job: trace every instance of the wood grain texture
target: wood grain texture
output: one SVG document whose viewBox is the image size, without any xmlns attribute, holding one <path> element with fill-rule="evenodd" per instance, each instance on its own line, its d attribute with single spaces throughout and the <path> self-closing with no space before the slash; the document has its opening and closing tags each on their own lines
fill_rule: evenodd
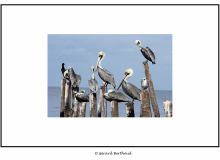
<svg viewBox="0 0 220 160">
<path fill-rule="evenodd" d="M 118 102 L 116 101 L 112 101 L 110 102 L 111 106 L 111 117 L 119 117 L 118 110 Z"/>
<path fill-rule="evenodd" d="M 152 115 L 150 105 L 150 101 L 148 92 L 142 92 L 144 93 L 140 93 L 141 105 L 140 117 L 152 117 Z"/>
<path fill-rule="evenodd" d="M 173 108 L 172 110 L 172 105 L 171 101 L 170 101 L 166 99 L 165 99 L 163 103 L 163 105 L 165 113 L 165 117 L 172 117 L 172 112 Z"/>
<path fill-rule="evenodd" d="M 107 100 L 103 97 L 106 92 L 107 94 L 107 87 L 105 86 L 101 89 L 102 91 L 102 97 L 103 101 L 102 110 L 101 117 L 107 117 Z"/>
<path fill-rule="evenodd" d="M 74 117 L 78 117 L 78 113 L 79 103 L 77 99 L 76 98 L 75 94 L 73 94 L 73 90 L 74 91 L 78 92 L 79 91 L 79 87 L 72 87 L 72 114 L 69 116 Z"/>
<path fill-rule="evenodd" d="M 66 83 L 65 88 L 65 108 L 64 115 L 65 117 L 69 117 L 69 113 L 71 100 L 71 84 L 70 83 Z"/>
<path fill-rule="evenodd" d="M 94 93 L 90 93 L 89 96 L 90 110 L 90 117 L 96 117 L 97 105 L 97 101 L 96 94 Z"/>
<path fill-rule="evenodd" d="M 85 117 L 86 111 L 86 103 L 88 102 L 81 102 L 79 105 L 79 110 L 78 117 Z"/>
<path fill-rule="evenodd" d="M 129 105 L 128 106 L 126 102 L 125 106 L 126 116 L 129 117 L 135 117 L 134 108 L 134 103 L 132 103 Z"/>
<path fill-rule="evenodd" d="M 104 94 L 102 89 L 100 89 L 99 99 L 98 106 L 98 116 L 96 117 L 101 117 L 102 110 L 103 106 L 104 102 L 103 104 L 104 97 L 103 96 Z M 104 86 L 105 82 L 104 83 L 103 81 L 102 86 Z"/>
<path fill-rule="evenodd" d="M 151 102 L 155 117 L 160 117 L 159 109 L 158 106 L 155 93 L 152 80 L 151 77 L 148 65 L 148 63 L 144 64 L 146 65 L 143 64 L 144 70 L 147 80 L 149 84 L 149 88 L 148 86 L 150 96 Z"/>
<path fill-rule="evenodd" d="M 67 79 L 63 78 L 61 80 L 61 100 L 60 113 L 60 117 L 64 117 L 65 102 L 65 90 L 66 80 Z"/>
</svg>

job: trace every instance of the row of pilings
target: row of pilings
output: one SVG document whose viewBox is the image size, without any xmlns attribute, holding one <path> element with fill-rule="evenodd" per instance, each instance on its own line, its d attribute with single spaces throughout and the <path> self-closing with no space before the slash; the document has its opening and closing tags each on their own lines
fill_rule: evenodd
<svg viewBox="0 0 220 160">
<path fill-rule="evenodd" d="M 71 87 L 71 84 L 66 82 L 66 78 L 62 78 L 61 81 L 61 98 L 60 117 L 85 117 L 86 112 L 86 108 L 87 102 L 83 102 L 79 103 L 76 98 L 74 92 L 74 91 L 78 92 L 79 91 L 79 87 Z M 153 85 L 149 69 L 147 62 L 144 66 L 143 64 L 145 75 L 149 84 L 149 94 L 148 92 L 144 92 L 140 93 L 141 105 L 140 117 L 152 117 L 150 102 L 151 100 L 152 109 L 154 113 L 155 117 L 160 117 L 160 114 Z M 103 85 L 105 84 L 103 81 L 102 86 L 104 86 L 100 89 L 99 100 L 98 104 L 97 103 L 97 95 L 94 93 L 90 93 L 89 96 L 90 113 L 90 117 L 107 117 L 107 101 L 103 96 L 107 91 L 107 87 Z M 165 113 L 165 117 L 172 117 L 172 104 L 169 100 L 165 99 L 163 103 Z M 125 107 L 126 117 L 135 117 L 134 108 L 134 103 L 131 103 L 129 106 L 126 102 Z M 110 102 L 111 106 L 111 117 L 119 117 L 118 108 L 118 102 L 116 101 L 112 101 Z M 72 99 L 72 107 L 70 107 L 71 105 L 71 97 Z M 97 110 L 97 104 L 98 108 Z"/>
</svg>

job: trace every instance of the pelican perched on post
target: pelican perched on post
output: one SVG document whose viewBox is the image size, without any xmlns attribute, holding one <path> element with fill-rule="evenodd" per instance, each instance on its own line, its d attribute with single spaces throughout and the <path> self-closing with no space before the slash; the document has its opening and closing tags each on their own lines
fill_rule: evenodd
<svg viewBox="0 0 220 160">
<path fill-rule="evenodd" d="M 82 90 L 79 92 L 74 91 L 74 94 L 76 94 L 76 99 L 80 102 L 89 102 L 89 97 L 85 92 L 85 90 Z"/>
<path fill-rule="evenodd" d="M 141 42 L 138 40 L 136 40 L 135 43 L 137 45 L 140 47 L 140 50 L 145 58 L 147 59 L 144 63 L 143 61 L 144 66 L 148 61 L 148 60 L 152 62 L 152 64 L 157 64 L 155 63 L 155 59 L 156 59 L 154 54 L 149 47 L 147 47 L 145 48 L 141 46 Z"/>
<path fill-rule="evenodd" d="M 108 71 L 105 69 L 101 67 L 101 63 L 105 56 L 105 53 L 103 52 L 99 52 L 98 57 L 97 65 L 96 68 L 96 72 L 98 68 L 98 74 L 100 78 L 104 81 L 106 86 L 109 84 L 111 84 L 114 89 L 116 87 L 115 83 L 115 79 L 113 74 L 112 74 Z M 102 87 L 103 86 L 99 87 L 102 88 Z"/>
<path fill-rule="evenodd" d="M 68 69 L 65 69 L 64 65 L 66 64 L 62 63 L 62 66 L 61 71 L 63 75 L 63 77 L 67 79 L 68 81 L 69 79 Z"/>
<path fill-rule="evenodd" d="M 125 102 L 130 102 L 129 98 L 128 98 L 123 94 L 120 92 L 116 92 L 112 89 L 110 89 L 107 94 L 106 92 L 103 97 L 107 100 L 110 101 Z"/>
<path fill-rule="evenodd" d="M 70 68 L 64 72 L 65 78 L 69 80 L 70 81 L 72 86 L 74 87 L 78 87 L 80 85 L 81 81 L 81 76 L 77 74 L 76 75 L 72 67 L 68 67 Z"/>
<path fill-rule="evenodd" d="M 89 81 L 88 79 L 88 83 L 90 90 L 94 92 L 95 93 L 99 92 L 98 91 L 98 83 L 96 79 L 95 80 L 94 66 L 91 66 L 92 76 L 92 77 Z"/>
<path fill-rule="evenodd" d="M 146 78 L 142 78 L 141 80 L 142 92 L 146 91 L 144 90 L 147 89 L 149 85 L 147 79 Z"/>
<path fill-rule="evenodd" d="M 133 103 L 134 99 L 135 100 L 139 100 L 140 102 L 140 96 L 141 90 L 132 84 L 127 81 L 133 74 L 133 70 L 131 69 L 127 69 L 124 74 L 124 77 L 123 77 L 121 82 L 118 88 L 116 89 L 118 90 L 122 84 L 122 88 L 125 93 L 133 99 L 133 101 L 129 103 L 128 106 L 131 103 Z"/>
</svg>

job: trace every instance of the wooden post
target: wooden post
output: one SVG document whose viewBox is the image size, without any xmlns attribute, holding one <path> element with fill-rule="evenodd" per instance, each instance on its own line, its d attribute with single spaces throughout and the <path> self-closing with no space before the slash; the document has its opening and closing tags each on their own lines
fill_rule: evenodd
<svg viewBox="0 0 220 160">
<path fill-rule="evenodd" d="M 78 116 L 81 117 L 85 117 L 86 109 L 86 103 L 88 102 L 81 102 L 79 105 L 79 111 Z"/>
<path fill-rule="evenodd" d="M 150 101 L 148 92 L 142 92 L 144 93 L 140 93 L 141 104 L 141 108 L 140 117 L 152 117 L 152 115 L 150 105 Z"/>
<path fill-rule="evenodd" d="M 107 88 L 105 85 L 102 89 L 102 92 L 103 96 L 102 94 L 103 101 L 102 110 L 101 117 L 107 117 L 107 100 L 103 97 L 106 92 L 107 94 Z"/>
<path fill-rule="evenodd" d="M 111 106 L 111 117 L 119 117 L 118 110 L 118 102 L 116 101 L 112 101 L 110 102 Z"/>
<path fill-rule="evenodd" d="M 78 92 L 79 91 L 79 87 L 72 87 L 72 112 L 71 117 L 78 117 L 78 109 L 79 103 L 77 99 L 76 98 L 75 94 L 73 94 L 73 90 L 74 91 Z"/>
<path fill-rule="evenodd" d="M 169 100 L 165 99 L 163 103 L 163 105 L 165 113 L 165 117 L 172 117 L 172 104 Z"/>
<path fill-rule="evenodd" d="M 63 78 L 61 80 L 61 102 L 60 113 L 60 117 L 64 117 L 64 113 L 65 103 L 65 88 L 66 80 L 67 79 Z"/>
<path fill-rule="evenodd" d="M 90 117 L 96 117 L 97 105 L 96 93 L 90 93 L 89 96 L 90 110 Z"/>
<path fill-rule="evenodd" d="M 144 64 L 146 65 L 143 64 L 144 69 L 147 80 L 149 84 L 149 92 L 151 100 L 152 106 L 154 113 L 155 117 L 160 117 L 159 109 L 158 106 L 155 93 L 152 80 L 151 77 L 148 65 L 148 63 Z"/>
<path fill-rule="evenodd" d="M 70 97 L 71 99 L 71 91 L 70 87 L 71 89 L 71 84 L 70 83 L 66 83 L 65 90 L 65 108 L 64 115 L 65 117 L 69 117 L 69 113 L 71 100 Z"/>
<path fill-rule="evenodd" d="M 132 103 L 129 105 L 128 106 L 126 102 L 125 106 L 126 114 L 127 117 L 135 117 L 134 108 L 134 103 Z"/>
<path fill-rule="evenodd" d="M 98 116 L 96 117 L 101 117 L 102 108 L 103 104 L 103 98 L 104 100 L 103 95 L 104 95 L 102 89 L 100 89 L 99 99 L 98 108 Z M 104 86 L 105 82 L 104 83 L 103 81 L 102 86 Z"/>
</svg>

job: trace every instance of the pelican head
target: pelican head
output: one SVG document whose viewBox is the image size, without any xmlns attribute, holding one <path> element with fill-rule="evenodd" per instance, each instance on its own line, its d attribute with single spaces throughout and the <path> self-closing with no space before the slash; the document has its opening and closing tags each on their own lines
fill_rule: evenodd
<svg viewBox="0 0 220 160">
<path fill-rule="evenodd" d="M 123 81 L 126 81 L 127 83 L 127 79 L 131 77 L 133 74 L 133 69 L 131 68 L 132 69 L 127 69 L 124 74 L 124 77 L 123 77 L 121 82 L 118 88 L 117 87 L 117 91 L 120 87 Z"/>
<path fill-rule="evenodd" d="M 141 82 L 146 80 L 146 78 L 142 78 L 141 81 Z"/>
<path fill-rule="evenodd" d="M 136 39 L 135 44 L 139 46 L 141 45 L 141 42 L 138 40 L 137 41 Z"/>
<path fill-rule="evenodd" d="M 100 67 L 101 67 L 101 62 L 104 58 L 105 57 L 105 53 L 103 52 L 99 52 L 98 55 L 98 59 L 96 69 L 95 71 L 97 71 L 97 68 Z"/>
<path fill-rule="evenodd" d="M 79 92 L 84 93 L 85 93 L 85 90 L 82 90 Z"/>
<path fill-rule="evenodd" d="M 94 66 L 92 64 L 91 69 L 93 72 L 94 70 Z"/>
</svg>

